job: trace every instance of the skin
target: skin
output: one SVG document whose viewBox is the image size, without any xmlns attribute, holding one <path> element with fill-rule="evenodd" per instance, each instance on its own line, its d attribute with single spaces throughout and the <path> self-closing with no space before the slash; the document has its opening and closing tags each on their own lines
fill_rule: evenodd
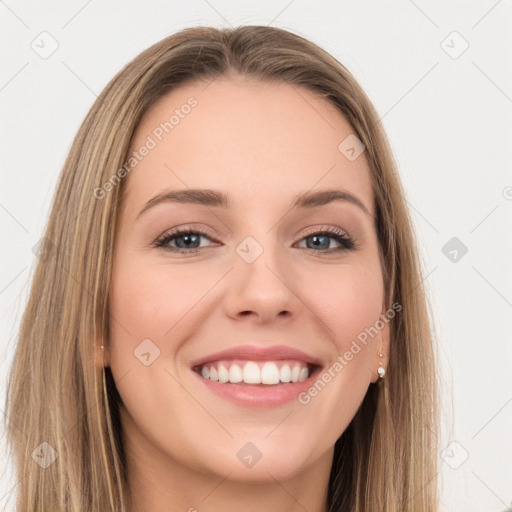
<svg viewBox="0 0 512 512">
<path fill-rule="evenodd" d="M 294 401 L 278 407 L 252 409 L 241 407 L 212 394 L 190 369 L 193 359 L 242 344 L 288 345 L 320 358 L 327 369 L 346 350 L 361 331 L 374 324 L 385 308 L 370 176 L 364 154 L 350 162 L 338 149 L 339 143 L 354 130 L 334 106 L 303 88 L 222 76 L 209 85 L 198 81 L 173 91 L 158 101 L 143 119 L 135 135 L 132 151 L 142 146 L 154 129 L 193 95 L 199 103 L 129 174 L 116 234 L 110 302 L 112 319 L 110 337 L 105 347 L 104 364 L 110 366 L 122 400 L 121 415 L 133 511 L 234 511 L 287 510 L 327 511 L 327 487 L 334 444 L 355 415 L 371 382 L 375 383 L 380 360 L 386 368 L 389 338 L 387 327 L 367 344 L 308 405 Z M 228 193 L 232 206 L 228 209 L 197 204 L 160 203 L 136 218 L 149 200 L 164 190 L 211 188 Z M 290 210 L 291 199 L 298 193 L 332 188 L 345 190 L 358 197 L 370 214 L 348 202 L 338 201 L 317 208 Z M 198 252 L 175 253 L 154 247 L 153 242 L 171 229 L 191 226 L 207 233 Z M 332 251 L 341 244 L 329 237 L 320 248 L 310 247 L 312 235 L 330 227 L 340 229 L 357 243 L 357 249 Z M 235 249 L 248 236 L 252 236 L 264 251 L 252 264 L 245 261 Z M 147 338 L 161 351 L 149 366 L 143 365 L 133 352 Z M 248 469 L 235 455 L 249 441 L 263 454 L 260 460 Z M 174 247 L 184 239 L 175 239 L 167 244 Z"/>
</svg>

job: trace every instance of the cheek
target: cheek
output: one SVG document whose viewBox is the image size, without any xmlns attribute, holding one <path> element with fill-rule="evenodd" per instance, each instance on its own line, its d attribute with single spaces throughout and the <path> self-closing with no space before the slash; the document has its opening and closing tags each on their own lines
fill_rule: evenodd
<svg viewBox="0 0 512 512">
<path fill-rule="evenodd" d="M 330 338 L 336 341 L 338 352 L 347 350 L 347 346 L 363 331 L 373 325 L 378 319 L 382 309 L 383 284 L 380 272 L 362 266 L 348 265 L 335 270 L 331 269 L 323 270 L 307 277 L 308 282 L 304 283 L 304 290 L 307 290 L 307 302 L 324 325 Z"/>
<path fill-rule="evenodd" d="M 355 415 L 365 395 L 371 380 L 375 358 L 375 349 L 372 345 L 379 339 L 380 333 L 374 339 L 367 333 L 376 323 L 382 310 L 382 301 L 383 287 L 381 274 L 373 268 L 354 265 L 339 268 L 335 273 L 332 269 L 325 272 L 316 273 L 314 277 L 308 276 L 309 283 L 305 283 L 308 291 L 308 304 L 323 327 L 323 335 L 328 336 L 333 345 L 333 358 L 306 393 L 298 400 L 306 408 L 304 413 L 316 418 L 318 430 L 324 431 L 328 440 L 336 439 L 345 429 Z M 365 336 L 365 342 L 360 341 Z"/>
<path fill-rule="evenodd" d="M 200 300 L 210 285 L 205 280 L 205 276 L 185 265 L 175 265 L 174 268 L 157 266 L 146 266 L 142 269 L 137 269 L 136 265 L 121 265 L 113 277 L 113 285 L 111 301 L 112 314 L 115 319 L 113 329 L 126 338 L 126 330 L 131 334 L 134 342 L 146 338 L 162 339 Z"/>
<path fill-rule="evenodd" d="M 112 276 L 111 309 L 110 366 L 125 409 L 137 425 L 144 430 L 146 436 L 152 437 L 155 433 L 151 425 L 162 425 L 162 432 L 170 438 L 177 432 L 194 429 L 188 425 L 182 426 L 181 422 L 187 422 L 174 414 L 175 405 L 194 407 L 195 403 L 172 377 L 179 377 L 177 370 L 170 362 L 176 355 L 181 343 L 190 335 L 190 319 L 196 311 L 195 307 L 212 284 L 208 281 L 208 272 L 201 274 L 184 265 L 169 266 L 141 264 L 135 259 L 126 258 L 116 265 Z M 218 278 L 210 275 L 209 279 L 213 282 Z M 172 424 L 167 421 L 170 417 L 174 418 Z M 173 450 L 180 451 L 176 445 Z M 159 439 L 153 439 L 158 445 Z"/>
</svg>

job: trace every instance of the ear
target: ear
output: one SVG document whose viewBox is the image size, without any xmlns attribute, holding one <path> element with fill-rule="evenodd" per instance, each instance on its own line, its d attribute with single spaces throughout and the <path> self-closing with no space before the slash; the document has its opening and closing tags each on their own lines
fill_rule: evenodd
<svg viewBox="0 0 512 512">
<path fill-rule="evenodd" d="M 381 379 L 378 373 L 378 370 L 381 365 L 387 372 L 389 361 L 390 339 L 390 322 L 387 318 L 383 312 L 380 317 L 384 325 L 379 334 L 373 338 L 373 343 L 370 348 L 374 351 L 371 370 L 372 376 L 371 382 L 374 383 Z M 383 356 L 379 356 L 379 351 Z"/>
</svg>

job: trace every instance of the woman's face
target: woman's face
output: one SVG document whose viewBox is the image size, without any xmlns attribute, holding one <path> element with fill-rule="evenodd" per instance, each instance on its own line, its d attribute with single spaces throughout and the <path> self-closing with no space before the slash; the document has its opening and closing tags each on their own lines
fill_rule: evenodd
<svg viewBox="0 0 512 512">
<path fill-rule="evenodd" d="M 126 193 L 118 221 L 111 292 L 111 330 L 106 357 L 122 399 L 121 414 L 128 457 L 142 465 L 146 459 L 154 470 L 182 468 L 248 482 L 287 478 L 315 467 L 330 468 L 334 443 L 352 420 L 371 382 L 377 380 L 380 348 L 387 354 L 387 329 L 361 343 L 361 333 L 375 325 L 384 309 L 384 290 L 373 217 L 374 209 L 367 161 L 352 137 L 352 127 L 331 104 L 300 87 L 218 77 L 209 86 L 200 81 L 180 88 L 160 99 L 140 123 L 129 154 L 138 153 L 126 178 Z M 330 198 L 319 193 L 327 190 L 338 193 Z"/>
</svg>

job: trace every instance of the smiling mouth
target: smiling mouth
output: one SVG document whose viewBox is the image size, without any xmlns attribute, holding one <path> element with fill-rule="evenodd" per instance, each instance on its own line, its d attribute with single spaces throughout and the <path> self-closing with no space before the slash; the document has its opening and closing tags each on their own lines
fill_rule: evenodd
<svg viewBox="0 0 512 512">
<path fill-rule="evenodd" d="M 202 364 L 194 367 L 193 370 L 205 379 L 219 383 L 234 384 L 243 384 L 261 386 L 273 386 L 283 384 L 290 384 L 303 381 L 307 379 L 321 367 L 304 361 L 294 360 L 259 361 L 241 360 L 221 360 Z"/>
</svg>

